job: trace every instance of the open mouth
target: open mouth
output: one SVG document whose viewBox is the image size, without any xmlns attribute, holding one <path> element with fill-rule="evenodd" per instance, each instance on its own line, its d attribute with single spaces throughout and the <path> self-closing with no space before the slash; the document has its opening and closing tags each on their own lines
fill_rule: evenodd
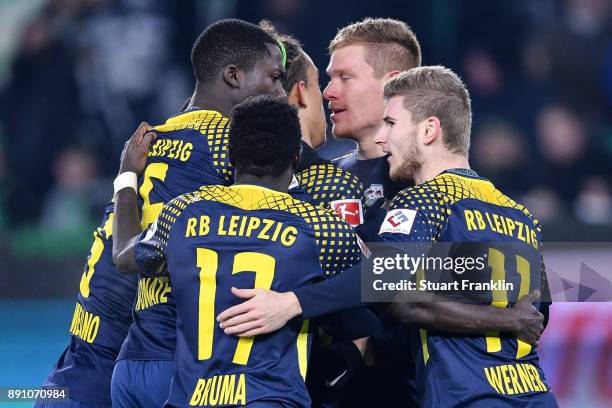
<svg viewBox="0 0 612 408">
<path fill-rule="evenodd" d="M 344 111 L 345 113 L 345 109 L 332 109 L 331 112 L 330 118 L 332 121 L 338 117 L 338 115 L 341 115 Z"/>
</svg>

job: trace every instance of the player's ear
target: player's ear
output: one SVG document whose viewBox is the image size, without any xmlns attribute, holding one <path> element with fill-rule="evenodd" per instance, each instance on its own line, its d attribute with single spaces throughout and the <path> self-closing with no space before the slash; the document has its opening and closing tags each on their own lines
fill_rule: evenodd
<svg viewBox="0 0 612 408">
<path fill-rule="evenodd" d="M 237 66 L 233 64 L 229 64 L 223 68 L 223 79 L 230 87 L 235 88 L 239 88 L 242 78 L 242 73 Z"/>
<path fill-rule="evenodd" d="M 395 77 L 400 74 L 401 71 L 397 70 L 387 72 L 383 77 L 384 81 L 385 82 L 390 79 Z"/>
<path fill-rule="evenodd" d="M 307 100 L 306 91 L 305 87 L 306 87 L 305 81 L 301 80 L 294 84 L 288 96 L 289 98 L 289 104 L 296 105 L 300 108 L 307 108 Z"/>
<path fill-rule="evenodd" d="M 424 129 L 423 142 L 426 146 L 432 143 L 439 137 L 441 137 L 441 126 L 439 118 L 432 116 L 425 119 L 424 124 Z"/>
</svg>

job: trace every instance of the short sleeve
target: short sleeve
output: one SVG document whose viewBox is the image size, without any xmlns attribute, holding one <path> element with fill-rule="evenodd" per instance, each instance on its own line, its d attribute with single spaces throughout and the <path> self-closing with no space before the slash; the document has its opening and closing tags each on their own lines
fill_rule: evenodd
<svg viewBox="0 0 612 408">
<path fill-rule="evenodd" d="M 345 222 L 336 214 L 329 210 L 321 210 L 319 214 L 311 225 L 314 229 L 316 242 L 319 253 L 319 258 L 324 275 L 330 276 L 340 272 L 359 262 L 361 258 L 361 251 L 358 242 L 357 236 L 351 226 Z"/>
<path fill-rule="evenodd" d="M 171 230 L 177 218 L 185 208 L 186 204 L 183 198 L 179 197 L 166 204 L 153 224 L 145 231 L 141 235 L 135 245 L 134 250 L 135 262 L 138 266 L 142 274 L 149 275 L 157 275 L 164 271 L 166 263 L 166 252 Z"/>
<path fill-rule="evenodd" d="M 401 191 L 392 201 L 381 225 L 379 232 L 379 241 L 419 242 L 432 242 L 436 240 L 448 217 L 448 212 L 446 208 L 443 195 L 439 192 L 426 187 L 415 186 Z"/>
</svg>

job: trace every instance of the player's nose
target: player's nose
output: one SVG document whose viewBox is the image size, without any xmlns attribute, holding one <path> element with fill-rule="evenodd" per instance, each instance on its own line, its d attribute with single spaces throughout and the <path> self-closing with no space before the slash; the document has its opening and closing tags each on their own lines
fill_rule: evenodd
<svg viewBox="0 0 612 408">
<path fill-rule="evenodd" d="M 329 81 L 326 87 L 324 88 L 323 93 L 323 97 L 327 100 L 329 101 L 333 99 L 337 99 L 337 95 L 336 88 L 333 84 L 333 81 Z"/>
</svg>

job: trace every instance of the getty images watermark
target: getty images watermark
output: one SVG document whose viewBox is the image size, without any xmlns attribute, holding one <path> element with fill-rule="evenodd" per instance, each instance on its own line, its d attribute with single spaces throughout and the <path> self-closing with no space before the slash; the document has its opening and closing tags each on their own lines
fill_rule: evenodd
<svg viewBox="0 0 612 408">
<path fill-rule="evenodd" d="M 463 301 L 480 303 L 503 302 L 514 302 L 531 291 L 538 288 L 543 294 L 542 301 L 550 301 L 547 289 L 547 281 L 543 273 L 542 253 L 528 246 L 512 243 L 433 243 L 429 244 L 399 243 L 368 243 L 369 255 L 362 263 L 362 300 L 366 302 L 386 302 L 396 300 L 397 293 L 422 292 L 430 293 L 432 301 Z M 410 296 L 402 296 L 402 301 L 410 301 Z M 422 301 L 422 297 L 414 297 L 414 301 Z"/>
</svg>

